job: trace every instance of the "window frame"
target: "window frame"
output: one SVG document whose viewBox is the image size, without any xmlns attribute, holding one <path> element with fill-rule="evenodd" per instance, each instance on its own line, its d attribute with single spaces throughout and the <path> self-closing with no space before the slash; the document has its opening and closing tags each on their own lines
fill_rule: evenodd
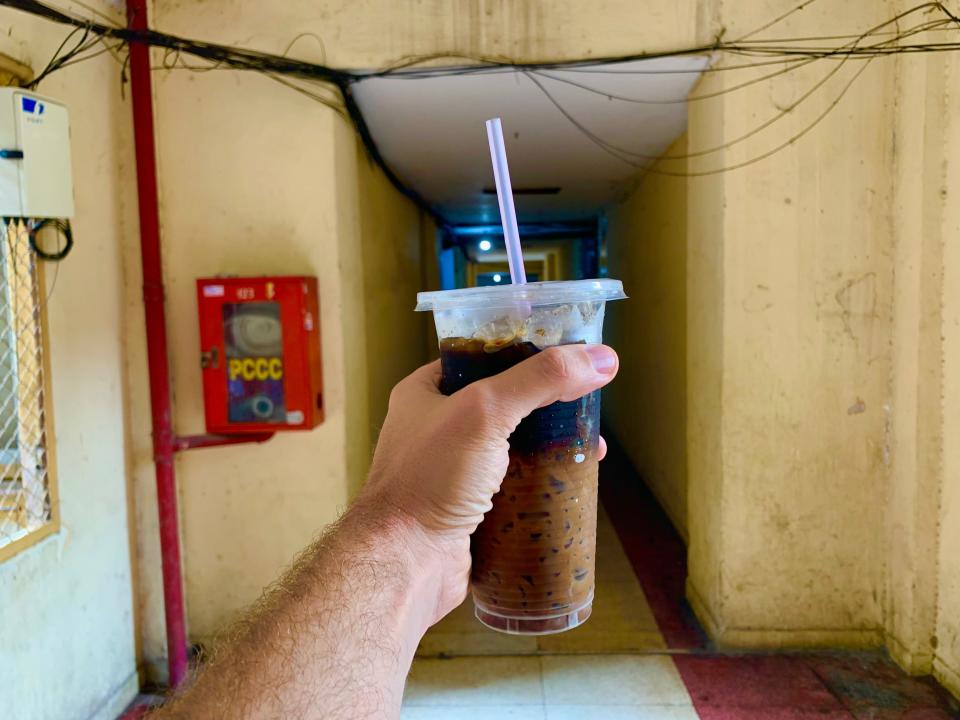
<svg viewBox="0 0 960 720">
<path fill-rule="evenodd" d="M 50 519 L 24 536 L 0 547 L 0 564 L 28 549 L 60 531 L 61 527 L 60 503 L 57 467 L 50 356 L 49 328 L 46 295 L 47 285 L 45 263 L 37 259 L 35 263 L 36 285 L 40 291 L 37 296 L 39 332 L 40 369 L 42 373 L 44 454 L 46 469 L 46 482 L 50 508 Z M 33 68 L 8 55 L 0 53 L 0 85 L 22 87 L 33 79 Z M 7 241 L 8 226 L 3 222 L 3 241 Z"/>
<path fill-rule="evenodd" d="M 52 397 L 49 332 L 47 310 L 47 304 L 44 293 L 47 287 L 45 264 L 37 258 L 35 262 L 36 286 L 40 291 L 37 298 L 37 321 L 39 325 L 39 338 L 40 364 L 42 375 L 42 387 L 44 454 L 46 468 L 46 482 L 50 508 L 50 518 L 44 524 L 21 537 L 0 547 L 0 564 L 4 562 L 60 531 L 61 521 L 55 441 L 55 428 Z M 4 236 L 8 231 L 7 226 L 3 225 Z"/>
</svg>

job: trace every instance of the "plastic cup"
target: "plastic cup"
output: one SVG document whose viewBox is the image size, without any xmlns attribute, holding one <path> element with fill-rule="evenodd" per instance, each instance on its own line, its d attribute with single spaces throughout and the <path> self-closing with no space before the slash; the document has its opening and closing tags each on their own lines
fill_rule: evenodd
<svg viewBox="0 0 960 720">
<path fill-rule="evenodd" d="M 522 421 L 510 438 L 509 467 L 491 508 L 471 539 L 471 586 L 477 619 L 492 629 L 512 634 L 541 635 L 566 631 L 583 623 L 590 615 L 594 595 L 600 394 L 598 390 L 572 402 L 558 402 L 535 411 Z M 440 346 L 443 392 L 450 395 L 472 382 L 494 375 L 550 346 L 574 343 L 600 343 L 606 301 L 625 298 L 620 280 L 602 279 L 535 283 L 419 293 L 417 310 L 433 310 Z"/>
</svg>

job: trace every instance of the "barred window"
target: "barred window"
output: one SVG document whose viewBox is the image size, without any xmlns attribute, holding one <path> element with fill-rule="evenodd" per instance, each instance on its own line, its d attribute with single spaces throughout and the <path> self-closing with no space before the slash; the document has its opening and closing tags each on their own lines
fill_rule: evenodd
<svg viewBox="0 0 960 720">
<path fill-rule="evenodd" d="M 55 492 L 48 461 L 46 395 L 44 377 L 44 317 L 38 263 L 30 244 L 26 227 L 22 221 L 8 221 L 0 253 L 0 558 L 54 531 L 58 522 Z"/>
</svg>

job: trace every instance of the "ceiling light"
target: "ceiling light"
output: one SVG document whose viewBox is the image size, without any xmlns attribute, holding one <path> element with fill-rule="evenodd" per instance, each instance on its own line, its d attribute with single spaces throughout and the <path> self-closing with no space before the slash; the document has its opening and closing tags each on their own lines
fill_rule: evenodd
<svg viewBox="0 0 960 720">
<path fill-rule="evenodd" d="M 484 252 L 488 251 L 492 248 L 492 244 L 488 239 L 484 239 L 479 242 L 479 250 Z"/>
<path fill-rule="evenodd" d="M 502 278 L 501 274 L 498 273 L 493 275 L 493 280 L 496 284 L 501 282 Z"/>
</svg>

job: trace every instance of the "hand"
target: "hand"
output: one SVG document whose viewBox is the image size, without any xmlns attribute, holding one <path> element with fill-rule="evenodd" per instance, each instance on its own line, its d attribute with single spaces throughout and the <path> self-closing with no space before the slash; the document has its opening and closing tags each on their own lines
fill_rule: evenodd
<svg viewBox="0 0 960 720">
<path fill-rule="evenodd" d="M 368 482 L 355 503 L 334 526 L 302 553 L 294 565 L 239 622 L 217 654 L 185 691 L 163 707 L 156 719 L 226 717 L 242 720 L 284 717 L 331 720 L 399 716 L 404 682 L 424 631 L 465 599 L 470 571 L 469 537 L 486 514 L 508 468 L 508 438 L 523 418 L 536 409 L 559 400 L 572 401 L 608 383 L 617 372 L 617 356 L 601 345 L 571 345 L 547 349 L 494 377 L 479 381 L 446 398 L 438 390 L 440 363 L 425 366 L 401 382 L 393 391 Z"/>
<path fill-rule="evenodd" d="M 410 526 L 410 546 L 425 565 L 431 558 L 436 560 L 440 571 L 440 591 L 431 624 L 461 603 L 466 595 L 470 569 L 469 538 L 492 505 L 491 498 L 498 490 L 508 467 L 508 439 L 521 420 L 536 409 L 558 401 L 571 401 L 607 384 L 616 375 L 619 360 L 613 350 L 603 345 L 569 345 L 549 348 L 498 375 L 473 383 L 448 398 L 439 392 L 440 361 L 422 367 L 394 387 L 368 481 L 356 505 L 391 514 Z M 601 438 L 600 457 L 606 452 Z"/>
</svg>

